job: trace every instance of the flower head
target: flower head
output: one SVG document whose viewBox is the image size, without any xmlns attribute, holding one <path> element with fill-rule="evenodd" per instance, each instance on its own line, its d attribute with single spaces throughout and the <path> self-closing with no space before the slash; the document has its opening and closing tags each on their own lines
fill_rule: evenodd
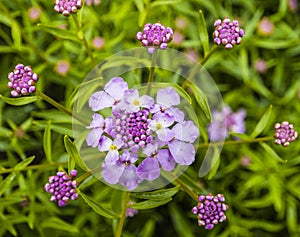
<svg viewBox="0 0 300 237">
<path fill-rule="evenodd" d="M 61 13 L 65 16 L 69 16 L 72 13 L 76 13 L 77 11 L 77 10 L 81 9 L 82 5 L 82 1 L 80 0 L 55 0 L 55 4 L 54 9 L 56 12 Z"/>
<path fill-rule="evenodd" d="M 32 8 L 28 9 L 28 15 L 30 20 L 32 21 L 36 21 L 40 19 L 41 13 L 41 9 L 38 7 L 30 7 Z"/>
<path fill-rule="evenodd" d="M 275 144 L 284 146 L 285 147 L 289 145 L 292 142 L 296 140 L 298 136 L 298 132 L 294 130 L 294 126 L 287 121 L 285 121 L 281 123 L 276 123 L 274 127 L 275 131 L 274 136 L 275 140 L 274 141 Z"/>
<path fill-rule="evenodd" d="M 214 24 L 215 30 L 213 34 L 215 44 L 220 45 L 220 44 L 224 45 L 226 49 L 232 49 L 234 45 L 239 44 L 240 44 L 244 35 L 244 30 L 240 28 L 239 23 L 239 21 L 235 20 L 231 21 L 228 17 L 225 17 L 223 21 L 220 19 L 215 20 Z"/>
<path fill-rule="evenodd" d="M 107 183 L 114 184 L 119 183 L 124 186 L 129 190 L 135 189 L 144 180 L 152 181 L 156 179 L 160 176 L 160 169 L 167 171 L 172 171 L 176 165 L 190 165 L 195 160 L 195 150 L 193 144 L 199 136 L 199 130 L 193 122 L 189 120 L 184 120 L 184 113 L 178 108 L 174 106 L 180 105 L 180 97 L 174 89 L 170 87 L 158 90 L 156 100 L 148 95 L 139 95 L 138 89 L 130 89 L 125 81 L 119 77 L 114 77 L 104 87 L 104 91 L 99 91 L 92 94 L 89 101 L 89 105 L 95 112 L 93 116 L 93 120 L 87 128 L 91 129 L 86 138 L 87 145 L 93 147 L 98 147 L 100 152 L 107 152 L 102 167 L 102 176 Z M 110 108 L 111 114 L 105 118 L 97 112 L 105 108 Z"/>
<path fill-rule="evenodd" d="M 192 208 L 192 213 L 198 216 L 198 225 L 203 227 L 204 225 L 205 229 L 209 230 L 213 229 L 215 225 L 226 220 L 226 216 L 225 213 L 228 208 L 228 206 L 224 203 L 225 201 L 223 194 L 218 194 L 215 196 L 211 195 L 213 194 L 209 194 L 205 196 L 201 194 L 198 198 L 199 202 L 198 205 Z"/>
<path fill-rule="evenodd" d="M 22 64 L 18 64 L 17 66 L 16 64 L 14 71 L 9 73 L 8 76 L 9 81 L 8 83 L 8 87 L 12 89 L 11 94 L 13 97 L 17 97 L 23 95 L 27 95 L 31 93 L 35 92 L 36 89 L 34 85 L 38 80 L 38 75 L 32 71 L 31 67 L 29 66 L 25 66 Z"/>
<path fill-rule="evenodd" d="M 101 2 L 101 0 L 85 0 L 85 4 L 89 6 L 92 5 L 99 5 Z"/>
<path fill-rule="evenodd" d="M 69 201 L 71 200 L 75 200 L 78 198 L 78 194 L 76 190 L 77 186 L 77 184 L 76 180 L 74 180 L 77 174 L 77 170 L 71 170 L 70 172 L 70 176 L 68 175 L 63 171 L 61 171 L 57 172 L 55 176 L 52 176 L 48 177 L 49 181 L 44 187 L 46 191 L 47 192 L 51 194 L 52 194 L 50 201 L 54 202 L 58 202 L 59 207 L 60 206 L 66 206 Z"/>
<path fill-rule="evenodd" d="M 126 217 L 132 217 L 136 215 L 137 213 L 138 215 L 138 210 L 133 208 L 128 207 L 126 210 Z M 133 201 L 129 201 L 128 204 L 129 205 L 134 204 L 134 202 Z"/>
<path fill-rule="evenodd" d="M 154 23 L 156 24 L 149 23 L 144 26 L 143 32 L 138 32 L 136 36 L 137 40 L 141 41 L 142 45 L 146 47 L 150 47 L 148 49 L 149 54 L 154 52 L 156 47 L 158 47 L 163 50 L 167 48 L 167 43 L 171 41 L 173 37 L 173 32 L 172 28 L 168 27 L 166 27 L 160 23 Z"/>
<path fill-rule="evenodd" d="M 259 33 L 264 36 L 268 36 L 272 34 L 274 30 L 274 25 L 267 17 L 263 17 L 263 18 L 259 23 L 257 27 L 258 31 L 258 33 Z"/>
<path fill-rule="evenodd" d="M 266 72 L 267 71 L 267 67 L 266 62 L 265 60 L 260 58 L 261 59 L 256 60 L 254 65 L 254 69 L 259 73 L 262 74 Z"/>
<path fill-rule="evenodd" d="M 211 141 L 218 141 L 223 140 L 229 136 L 229 132 L 242 133 L 246 132 L 245 131 L 245 124 L 244 120 L 246 115 L 245 109 L 241 109 L 236 112 L 232 112 L 231 108 L 228 106 L 224 106 L 223 110 L 221 111 L 213 111 L 212 114 L 212 122 L 209 126 L 208 129 L 209 137 Z"/>
<path fill-rule="evenodd" d="M 68 61 L 66 60 L 60 60 L 56 63 L 55 67 L 55 71 L 59 74 L 63 76 L 64 76 L 68 73 L 70 69 L 70 65 Z"/>
<path fill-rule="evenodd" d="M 92 41 L 92 47 L 96 49 L 100 49 L 104 47 L 105 42 L 103 38 L 99 36 L 97 37 L 95 37 Z"/>
</svg>

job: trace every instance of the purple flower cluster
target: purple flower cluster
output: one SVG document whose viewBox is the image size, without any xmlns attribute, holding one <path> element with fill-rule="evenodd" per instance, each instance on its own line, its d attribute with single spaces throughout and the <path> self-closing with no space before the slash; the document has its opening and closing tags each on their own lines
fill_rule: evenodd
<svg viewBox="0 0 300 237">
<path fill-rule="evenodd" d="M 114 184 L 119 183 L 124 186 L 129 190 L 135 189 L 144 180 L 151 181 L 157 179 L 160 175 L 160 168 L 166 171 L 171 171 L 175 168 L 176 164 L 183 165 L 190 165 L 195 160 L 195 150 L 193 144 L 199 135 L 199 129 L 191 120 L 184 120 L 184 113 L 175 106 L 180 104 L 180 97 L 175 90 L 170 87 L 158 90 L 156 96 L 156 101 L 149 95 L 139 95 L 139 91 L 135 89 L 129 89 L 127 84 L 121 77 L 113 77 L 105 86 L 103 91 L 98 91 L 92 94 L 89 100 L 89 105 L 94 112 L 92 123 L 86 128 L 91 129 L 86 138 L 87 145 L 93 147 L 98 147 L 99 151 L 106 152 L 105 160 L 102 164 L 102 176 L 107 183 Z M 111 108 L 111 116 L 104 118 L 98 111 L 107 108 Z"/>
<path fill-rule="evenodd" d="M 232 49 L 234 45 L 242 43 L 241 42 L 242 38 L 244 35 L 244 30 L 240 28 L 239 23 L 237 20 L 231 21 L 227 16 L 223 21 L 220 19 L 215 20 L 214 24 L 215 30 L 213 33 L 214 41 L 215 44 L 220 45 L 220 44 L 224 45 L 226 49 Z"/>
<path fill-rule="evenodd" d="M 168 27 L 166 27 L 160 23 L 154 23 L 156 24 L 149 23 L 145 25 L 144 24 L 143 32 L 138 32 L 136 36 L 137 40 L 141 41 L 142 45 L 146 47 L 149 46 L 148 51 L 150 54 L 154 53 L 156 47 L 158 47 L 163 50 L 167 48 L 167 43 L 172 40 L 173 36 L 173 32 L 172 28 Z"/>
<path fill-rule="evenodd" d="M 48 178 L 49 182 L 45 185 L 44 189 L 52 195 L 49 201 L 53 201 L 58 202 L 59 207 L 66 206 L 69 200 L 76 200 L 78 197 L 78 193 L 76 192 L 77 184 L 76 180 L 74 180 L 77 174 L 77 170 L 73 170 L 70 172 L 70 176 L 68 175 L 63 171 L 61 171 L 57 172 L 55 176 L 51 176 Z"/>
<path fill-rule="evenodd" d="M 199 202 L 198 205 L 192 208 L 192 213 L 198 216 L 198 225 L 201 226 L 205 226 L 205 228 L 209 230 L 213 229 L 215 225 L 226 220 L 226 216 L 225 213 L 229 206 L 225 204 L 225 199 L 223 195 L 224 194 L 218 194 L 215 196 L 211 195 L 213 194 L 209 194 L 205 196 L 201 194 L 198 198 Z"/>
<path fill-rule="evenodd" d="M 208 130 L 208 134 L 211 141 L 219 141 L 223 140 L 229 136 L 229 132 L 241 133 L 245 133 L 245 124 L 244 120 L 246 115 L 246 113 L 244 109 L 240 109 L 240 110 L 234 113 L 229 106 L 224 106 L 223 110 L 221 111 L 213 111 L 212 114 L 212 123 L 209 125 Z"/>
<path fill-rule="evenodd" d="M 80 0 L 55 0 L 55 4 L 54 9 L 56 12 L 61 13 L 65 16 L 69 16 L 72 13 L 76 13 L 78 9 L 81 9 L 82 5 L 82 1 Z"/>
<path fill-rule="evenodd" d="M 35 92 L 36 89 L 34 85 L 38 80 L 38 75 L 32 71 L 31 67 L 29 66 L 25 66 L 22 64 L 17 64 L 15 67 L 14 71 L 9 73 L 8 76 L 9 81 L 8 83 L 8 87 L 12 88 L 11 94 L 13 97 L 17 97 L 23 95 L 27 95 L 31 93 Z"/>
<path fill-rule="evenodd" d="M 292 142 L 296 140 L 298 136 L 298 132 L 294 130 L 294 126 L 287 121 L 285 121 L 281 123 L 276 123 L 274 127 L 275 131 L 274 136 L 275 140 L 274 141 L 275 144 L 284 146 L 285 147 L 289 145 Z"/>
<path fill-rule="evenodd" d="M 138 214 L 138 210 L 133 208 L 128 207 L 126 210 L 126 217 L 132 217 Z M 129 205 L 135 203 L 131 201 L 127 204 Z"/>
</svg>

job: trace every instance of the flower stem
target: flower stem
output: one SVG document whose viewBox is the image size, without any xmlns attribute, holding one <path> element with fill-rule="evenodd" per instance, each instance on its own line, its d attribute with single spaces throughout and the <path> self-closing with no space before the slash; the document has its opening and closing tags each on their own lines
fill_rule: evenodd
<svg viewBox="0 0 300 237">
<path fill-rule="evenodd" d="M 123 207 L 122 213 L 118 224 L 117 230 L 115 236 L 116 237 L 121 237 L 123 227 L 126 215 L 126 212 L 128 205 L 129 200 L 130 192 L 126 192 Z"/>
<path fill-rule="evenodd" d="M 69 115 L 74 117 L 77 120 L 81 122 L 86 125 L 90 124 L 89 123 L 89 122 L 80 116 L 76 114 L 73 114 L 72 111 L 65 107 L 48 96 L 42 92 L 40 91 L 36 91 L 37 96 L 42 99 L 46 101 L 50 104 Z"/>
<path fill-rule="evenodd" d="M 273 136 L 269 136 L 267 137 L 262 137 L 250 139 L 237 140 L 233 140 L 222 142 L 221 142 L 203 143 L 198 145 L 198 149 L 205 148 L 206 148 L 211 145 L 212 146 L 217 146 L 224 145 L 222 146 L 229 145 L 234 145 L 250 143 L 258 143 L 260 142 L 273 140 L 274 138 Z"/>
<path fill-rule="evenodd" d="M 78 21 L 77 16 L 76 14 L 72 14 L 72 16 L 74 20 L 76 27 L 78 31 L 77 35 L 79 39 L 83 41 L 84 45 L 91 60 L 92 64 L 95 68 L 96 65 L 96 63 L 95 59 L 92 54 L 91 50 L 89 46 L 86 38 L 85 35 L 82 30 L 81 26 Z"/>
<path fill-rule="evenodd" d="M 67 162 L 61 162 L 59 163 L 54 163 L 48 164 L 50 163 L 44 164 L 34 165 L 28 166 L 24 168 L 20 169 L 11 168 L 7 169 L 2 169 L 0 170 L 0 174 L 10 173 L 20 171 L 34 170 L 47 168 L 51 167 L 55 167 L 55 168 L 60 166 L 64 166 L 68 164 Z"/>
<path fill-rule="evenodd" d="M 200 60 L 196 67 L 194 69 L 191 73 L 189 77 L 185 80 L 182 86 L 183 90 L 184 89 L 191 83 L 193 78 L 199 71 L 202 67 L 208 60 L 211 56 L 216 50 L 219 47 L 216 45 L 214 45 L 211 49 L 205 56 L 202 60 Z"/>
<path fill-rule="evenodd" d="M 152 55 L 151 64 L 148 80 L 148 81 L 147 95 L 150 95 L 152 86 L 153 79 L 154 77 L 155 67 L 157 56 L 158 49 L 157 51 L 156 49 Z"/>
<path fill-rule="evenodd" d="M 92 174 L 91 171 L 89 171 L 85 173 L 76 179 L 76 180 L 78 184 L 87 178 Z"/>
<path fill-rule="evenodd" d="M 193 199 L 197 201 L 198 201 L 198 197 L 189 187 L 184 184 L 185 183 L 181 181 L 180 178 L 177 178 L 175 181 L 179 184 L 182 189 Z"/>
</svg>

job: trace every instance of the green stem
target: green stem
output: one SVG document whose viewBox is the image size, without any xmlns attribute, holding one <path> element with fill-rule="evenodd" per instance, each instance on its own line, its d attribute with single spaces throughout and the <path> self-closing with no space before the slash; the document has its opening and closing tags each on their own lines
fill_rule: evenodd
<svg viewBox="0 0 300 237">
<path fill-rule="evenodd" d="M 74 20 L 76 27 L 78 31 L 78 33 L 77 34 L 79 39 L 83 41 L 84 45 L 91 60 L 92 64 L 95 68 L 96 65 L 96 62 L 94 57 L 93 56 L 90 48 L 88 44 L 87 40 L 83 31 L 82 30 L 81 26 L 78 21 L 77 16 L 76 14 L 72 14 L 72 16 Z"/>
<path fill-rule="evenodd" d="M 198 195 L 193 192 L 189 187 L 184 184 L 185 183 L 181 181 L 180 178 L 177 178 L 175 181 L 179 184 L 182 189 L 193 199 L 197 201 L 198 201 Z"/>
<path fill-rule="evenodd" d="M 214 45 L 211 49 L 205 56 L 202 60 L 200 60 L 196 67 L 194 69 L 191 73 L 190 75 L 185 81 L 182 86 L 183 89 L 185 89 L 191 82 L 193 78 L 199 71 L 202 67 L 208 60 L 211 56 L 216 50 L 218 47 L 218 45 Z"/>
<path fill-rule="evenodd" d="M 89 123 L 89 122 L 80 116 L 76 114 L 73 114 L 72 111 L 65 107 L 48 96 L 42 92 L 40 91 L 36 91 L 37 96 L 42 99 L 46 101 L 50 104 L 57 108 L 58 109 L 69 115 L 74 117 L 77 120 L 81 122 L 86 125 L 90 124 Z"/>
<path fill-rule="evenodd" d="M 222 142 L 221 142 L 203 143 L 198 145 L 198 149 L 205 148 L 207 148 L 209 146 L 217 146 L 224 145 L 222 146 L 229 145 L 235 145 L 249 143 L 253 143 L 273 140 L 275 138 L 272 136 L 267 136 L 269 137 L 264 137 L 249 139 L 237 140 L 233 140 Z"/>
<path fill-rule="evenodd" d="M 85 173 L 76 179 L 76 180 L 78 184 L 83 181 L 87 178 L 92 174 L 91 171 L 89 171 Z"/>
<path fill-rule="evenodd" d="M 61 162 L 59 163 L 54 163 L 48 164 L 50 163 L 44 164 L 34 165 L 28 166 L 22 169 L 18 169 L 12 168 L 0 170 L 0 174 L 10 173 L 14 172 L 25 171 L 31 170 L 42 169 L 51 167 L 55 167 L 55 168 L 60 166 L 62 165 L 64 166 L 68 164 L 67 162 Z"/>
<path fill-rule="evenodd" d="M 157 58 L 157 54 L 158 50 L 155 50 L 153 54 L 152 55 L 151 64 L 148 80 L 147 96 L 148 95 L 150 95 L 153 81 L 155 69 L 156 60 Z"/>
<path fill-rule="evenodd" d="M 118 224 L 117 230 L 115 236 L 116 237 L 121 237 L 123 227 L 126 216 L 126 212 L 128 207 L 129 198 L 130 194 L 130 192 L 126 192 L 124 202 L 122 213 Z"/>
</svg>

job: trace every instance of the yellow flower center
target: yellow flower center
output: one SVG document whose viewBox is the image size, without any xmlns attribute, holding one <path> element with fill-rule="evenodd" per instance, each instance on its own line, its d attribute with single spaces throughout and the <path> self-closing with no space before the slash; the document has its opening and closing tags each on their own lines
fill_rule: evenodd
<svg viewBox="0 0 300 237">
<path fill-rule="evenodd" d="M 156 129 L 158 130 L 163 128 L 163 126 L 159 123 L 156 124 Z"/>
<path fill-rule="evenodd" d="M 117 147 L 113 144 L 110 146 L 110 150 L 117 150 Z"/>
<path fill-rule="evenodd" d="M 134 100 L 133 103 L 135 106 L 139 106 L 139 101 L 138 100 Z"/>
</svg>

